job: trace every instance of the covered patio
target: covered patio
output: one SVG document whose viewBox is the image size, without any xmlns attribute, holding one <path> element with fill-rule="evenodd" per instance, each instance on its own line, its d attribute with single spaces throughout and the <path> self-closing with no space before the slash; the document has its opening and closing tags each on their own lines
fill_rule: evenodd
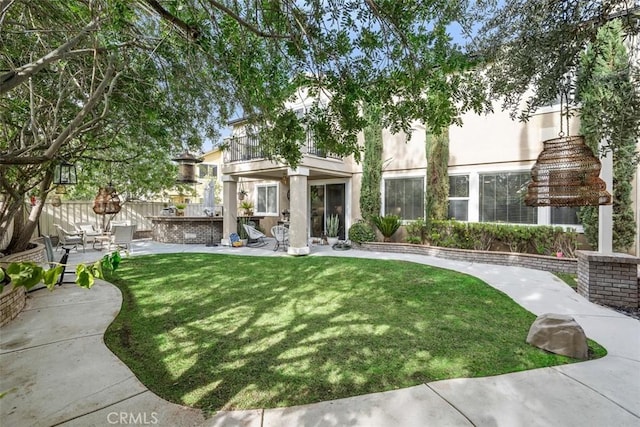
<svg viewBox="0 0 640 427">
<path fill-rule="evenodd" d="M 225 163 L 222 169 L 223 192 L 224 201 L 223 244 L 227 243 L 231 233 L 237 232 L 236 226 L 237 222 L 238 200 L 236 196 L 242 179 L 273 181 L 278 182 L 279 188 L 278 202 L 279 212 L 286 209 L 290 212 L 289 227 L 289 243 L 287 251 L 291 255 L 307 255 L 311 252 L 309 239 L 314 236 L 311 229 L 311 187 L 314 182 L 338 182 L 344 185 L 343 196 L 344 205 L 341 210 L 343 229 L 348 229 L 345 219 L 349 218 L 348 211 L 352 204 L 350 197 L 350 191 L 352 175 L 350 161 L 335 158 L 304 155 L 298 168 L 290 168 L 274 161 L 262 158 Z M 320 226 L 324 231 L 324 215 Z"/>
</svg>

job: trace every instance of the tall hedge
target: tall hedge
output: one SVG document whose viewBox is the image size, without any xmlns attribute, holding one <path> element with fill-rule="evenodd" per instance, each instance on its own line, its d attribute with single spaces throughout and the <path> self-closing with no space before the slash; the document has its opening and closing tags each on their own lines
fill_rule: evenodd
<svg viewBox="0 0 640 427">
<path fill-rule="evenodd" d="M 427 131 L 426 140 L 427 166 L 427 186 L 425 205 L 427 208 L 427 219 L 442 220 L 446 219 L 448 215 L 448 206 L 449 186 L 448 171 L 449 149 L 449 140 L 448 131 L 446 128 L 441 134 L 433 134 Z"/>
<path fill-rule="evenodd" d="M 609 23 L 600 29 L 596 39 L 588 48 L 581 59 L 577 83 L 577 97 L 581 104 L 581 132 L 586 138 L 587 144 L 597 153 L 600 140 L 604 142 L 613 153 L 613 250 L 621 252 L 627 251 L 635 242 L 636 226 L 631 198 L 633 178 L 638 161 L 637 144 L 640 134 L 640 90 L 629 74 L 629 54 L 623 42 L 623 35 L 620 23 L 616 21 Z M 598 207 L 586 207 L 581 209 L 580 216 L 589 243 L 596 249 L 598 242 Z"/>
<path fill-rule="evenodd" d="M 364 130 L 364 145 L 363 172 L 360 197 L 360 203 L 361 217 L 370 222 L 375 217 L 381 214 L 381 187 L 382 165 L 382 151 L 383 147 L 381 118 L 379 108 L 373 104 L 366 104 L 364 108 L 364 114 L 368 124 Z"/>
</svg>

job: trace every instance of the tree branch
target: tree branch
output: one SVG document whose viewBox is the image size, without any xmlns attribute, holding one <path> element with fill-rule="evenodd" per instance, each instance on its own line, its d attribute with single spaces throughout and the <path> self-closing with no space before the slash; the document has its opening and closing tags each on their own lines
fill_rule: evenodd
<svg viewBox="0 0 640 427">
<path fill-rule="evenodd" d="M 217 9 L 230 17 L 234 20 L 239 24 L 250 31 L 256 35 L 260 37 L 266 38 L 281 39 L 292 39 L 292 36 L 289 34 L 280 34 L 268 33 L 261 30 L 248 22 L 232 10 L 221 3 L 215 0 L 209 0 L 209 2 L 213 8 Z"/>
<path fill-rule="evenodd" d="M 98 26 L 99 18 L 94 18 L 91 22 L 84 27 L 77 35 L 49 53 L 36 61 L 22 66 L 16 69 L 0 75 L 0 94 L 4 94 L 19 85 L 51 63 L 57 61 L 63 57 L 85 37 L 90 32 Z"/>
<path fill-rule="evenodd" d="M 47 150 L 45 151 L 44 156 L 50 159 L 55 155 L 62 145 L 75 132 L 89 112 L 91 112 L 110 84 L 116 68 L 111 60 L 102 81 L 98 86 L 87 102 L 76 116 L 62 132 L 58 136 Z"/>
<path fill-rule="evenodd" d="M 154 10 L 162 19 L 167 21 L 176 27 L 181 30 L 191 39 L 195 41 L 199 39 L 200 35 L 200 30 L 193 26 L 188 24 L 165 9 L 158 1 L 154 0 L 144 0 L 144 2 Z"/>
</svg>

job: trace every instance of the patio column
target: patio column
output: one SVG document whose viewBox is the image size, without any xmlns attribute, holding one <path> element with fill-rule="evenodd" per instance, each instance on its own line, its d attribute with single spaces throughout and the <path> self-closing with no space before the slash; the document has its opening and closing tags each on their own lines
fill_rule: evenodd
<svg viewBox="0 0 640 427">
<path fill-rule="evenodd" d="M 612 240 L 613 224 L 613 204 L 608 205 L 599 205 L 598 243 L 598 252 L 609 254 L 613 252 Z M 613 195 L 613 159 L 611 150 L 607 150 L 605 157 L 601 157 L 601 165 L 602 165 L 600 177 L 604 182 L 608 191 Z M 599 143 L 600 154 L 605 151 L 606 142 L 604 140 Z"/>
<path fill-rule="evenodd" d="M 229 175 L 222 175 L 223 187 L 223 225 L 222 232 L 223 236 L 221 241 L 222 245 L 230 245 L 229 239 L 230 233 L 237 233 L 237 177 Z"/>
<path fill-rule="evenodd" d="M 307 184 L 309 173 L 309 168 L 300 167 L 296 169 L 288 169 L 288 173 L 290 180 L 290 219 L 289 242 L 288 253 L 291 255 L 306 255 L 310 253 L 308 242 L 308 224 L 307 193 Z"/>
</svg>

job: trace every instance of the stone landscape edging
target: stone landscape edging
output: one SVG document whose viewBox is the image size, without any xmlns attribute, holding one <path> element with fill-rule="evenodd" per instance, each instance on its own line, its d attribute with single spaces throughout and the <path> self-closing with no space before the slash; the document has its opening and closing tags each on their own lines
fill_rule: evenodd
<svg viewBox="0 0 640 427">
<path fill-rule="evenodd" d="M 551 272 L 559 272 L 577 274 L 577 267 L 578 263 L 576 258 L 557 257 L 531 254 L 492 251 L 472 250 L 440 247 L 406 243 L 366 242 L 359 245 L 362 250 L 396 253 L 402 253 L 432 256 L 451 260 L 519 267 L 529 268 Z"/>
</svg>

